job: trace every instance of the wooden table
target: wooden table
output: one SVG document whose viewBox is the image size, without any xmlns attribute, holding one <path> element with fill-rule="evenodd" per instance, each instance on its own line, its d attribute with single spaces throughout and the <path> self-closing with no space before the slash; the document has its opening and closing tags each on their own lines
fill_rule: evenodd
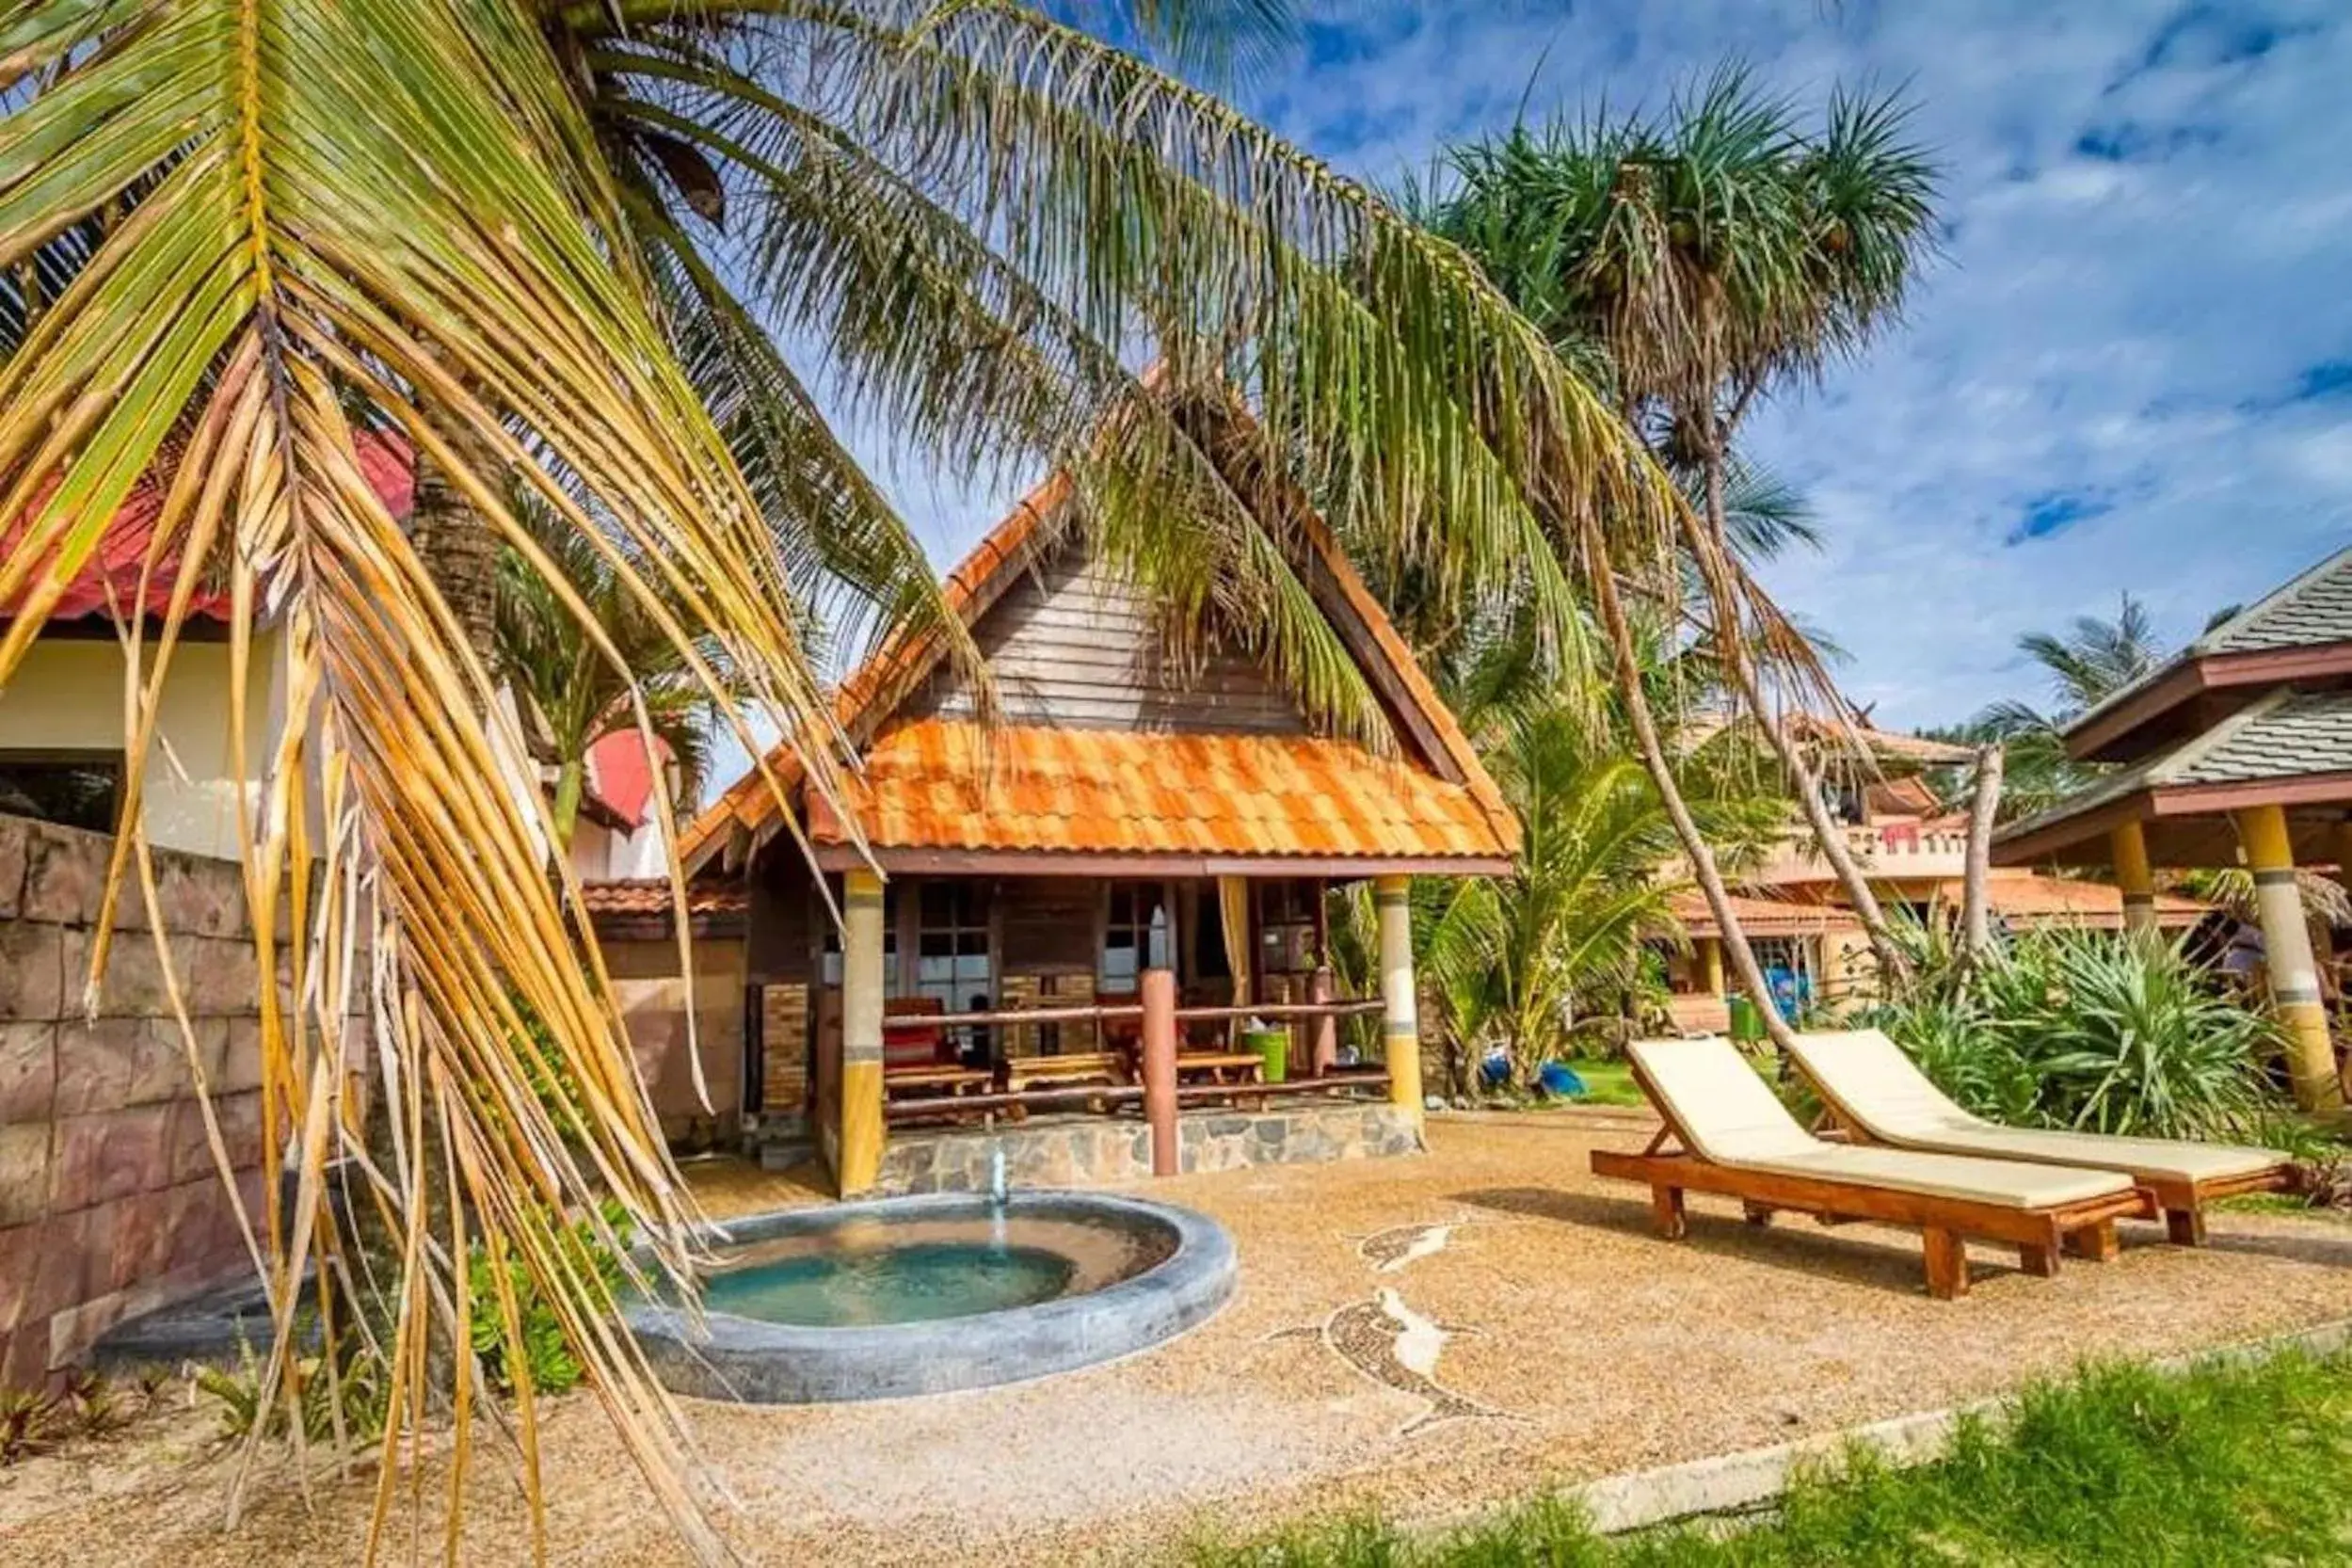
<svg viewBox="0 0 2352 1568">
<path fill-rule="evenodd" d="M 1194 1051 L 1179 1053 L 1176 1061 L 1179 1081 L 1189 1079 L 1218 1084 L 1260 1082 L 1264 1065 L 1263 1057 L 1257 1052 Z"/>
</svg>

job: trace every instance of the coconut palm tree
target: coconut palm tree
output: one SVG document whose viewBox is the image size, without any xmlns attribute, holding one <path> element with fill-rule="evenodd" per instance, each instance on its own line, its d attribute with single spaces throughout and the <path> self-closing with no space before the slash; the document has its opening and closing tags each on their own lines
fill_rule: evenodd
<svg viewBox="0 0 2352 1568">
<path fill-rule="evenodd" d="M 380 1480 L 390 1503 L 400 1440 L 442 1400 L 463 1423 L 478 1386 L 440 1347 L 468 1341 L 469 1257 L 531 1280 L 697 1554 L 722 1554 L 680 1480 L 683 1430 L 551 1212 L 576 1212 L 610 1247 L 622 1214 L 662 1274 L 691 1282 L 690 1219 L 542 800 L 511 785 L 528 747 L 504 708 L 481 586 L 498 550 L 518 555 L 610 665 L 629 660 L 511 498 L 522 493 L 599 556 L 740 740 L 772 722 L 818 792 L 839 789 L 842 746 L 802 632 L 814 619 L 877 636 L 928 625 L 969 656 L 899 524 L 809 389 L 967 480 L 1059 463 L 1077 475 L 1070 516 L 1179 613 L 1209 604 L 1331 725 L 1376 735 L 1377 702 L 1318 616 L 1285 548 L 1176 414 L 1187 395 L 1242 394 L 1256 463 L 1335 503 L 1351 540 L 1464 596 L 1520 603 L 1554 651 L 1581 639 L 1571 565 L 1594 541 L 1622 561 L 1671 547 L 1672 486 L 1601 399 L 1456 249 L 1112 36 L 1187 60 L 1250 52 L 1285 9 L 1274 0 L 1103 0 L 1093 31 L 1013 0 L 0 0 L 0 516 L 24 525 L 0 570 L 4 681 L 136 484 L 161 488 L 156 557 L 201 562 L 228 586 L 232 664 L 248 665 L 266 628 L 283 700 L 257 712 L 232 681 L 232 754 L 254 759 L 246 865 L 261 973 L 293 977 L 263 993 L 267 1206 L 249 1226 L 279 1321 L 260 1402 L 299 1404 L 297 1284 L 313 1264 L 323 1311 L 365 1296 L 391 1397 Z M 137 788 L 197 572 L 155 625 L 126 628 L 128 793 L 103 931 L 126 876 L 150 876 Z M 375 1023 L 388 1146 L 346 1138 L 347 1016 Z M 393 1251 L 362 1290 L 323 1172 L 339 1150 Z M 359 459 L 384 447 L 412 464 L 421 516 L 410 527 Z M 520 1316 L 503 1289 L 496 1308 L 513 1366 Z"/>
<path fill-rule="evenodd" d="M 1972 739 L 1998 741 L 2007 750 L 2009 769 L 2005 791 L 2005 816 L 2024 816 L 2049 808 L 2096 776 L 2069 758 L 2061 736 L 2079 715 L 2158 667 L 2168 656 L 2144 604 L 2127 592 L 2120 597 L 2117 617 L 2078 616 L 2066 632 L 2031 632 L 2018 638 L 2017 648 L 2044 671 L 2055 706 L 2045 709 L 2022 699 L 2002 699 L 1983 709 L 1967 727 Z"/>
<path fill-rule="evenodd" d="M 1698 479 L 1699 504 L 1684 511 L 1686 546 L 1706 589 L 1729 685 L 1755 716 L 1787 773 L 1814 832 L 1890 976 L 1903 972 L 1904 957 L 1830 809 L 1814 763 L 1783 728 L 1750 648 L 1758 648 L 1795 691 L 1838 705 L 1803 640 L 1755 588 L 1738 561 L 1730 493 L 1738 429 L 1759 397 L 1817 378 L 1831 360 L 1864 346 L 1896 312 L 1929 238 L 1934 170 L 1904 135 L 1907 111 L 1898 96 L 1835 95 L 1817 134 L 1801 132 L 1790 108 L 1734 65 L 1674 102 L 1662 120 L 1599 116 L 1583 124 L 1540 133 L 1525 127 L 1451 152 L 1456 188 L 1426 209 L 1436 229 L 1466 246 L 1563 349 L 1601 367 L 1624 419 Z"/>
</svg>

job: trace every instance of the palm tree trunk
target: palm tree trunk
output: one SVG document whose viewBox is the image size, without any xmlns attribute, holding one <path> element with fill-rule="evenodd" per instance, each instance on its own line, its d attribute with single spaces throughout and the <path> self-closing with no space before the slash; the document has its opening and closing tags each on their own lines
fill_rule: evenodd
<svg viewBox="0 0 2352 1568">
<path fill-rule="evenodd" d="M 1706 538 L 1699 538 L 1695 521 L 1685 509 L 1685 526 L 1717 604 L 1718 650 L 1742 699 L 1758 723 L 1792 781 L 1815 838 L 1864 929 L 1888 991 L 1897 988 L 1909 975 L 1908 961 L 1893 936 L 1876 895 L 1852 855 L 1841 825 L 1832 818 L 1816 774 L 1764 697 L 1739 632 L 1736 606 L 1725 565 L 1727 543 L 1723 443 L 1718 440 L 1704 454 Z"/>
<path fill-rule="evenodd" d="M 1642 684 L 1640 658 L 1596 522 L 1584 523 L 1586 551 L 1595 600 L 1610 640 L 1620 690 L 1643 760 L 1718 926 L 1736 977 L 1759 1013 L 1773 1042 L 1784 1049 L 1794 1046 L 1794 1035 L 1772 1003 L 1769 989 L 1736 914 L 1713 856 L 1685 801 L 1663 749 Z"/>
<path fill-rule="evenodd" d="M 1995 742 L 1979 748 L 1972 795 L 1963 882 L 1963 952 L 1966 963 L 1976 963 L 1992 943 L 1989 895 L 1990 843 L 2001 792 L 2004 764 L 2003 748 Z"/>
<path fill-rule="evenodd" d="M 455 616 L 468 647 L 488 666 L 492 660 L 496 620 L 497 574 L 500 546 L 497 537 L 438 465 L 422 459 L 417 464 L 411 523 L 411 542 L 433 583 Z M 456 431 L 443 431 L 444 438 L 456 441 Z"/>
<path fill-rule="evenodd" d="M 551 812 L 558 851 L 568 851 L 575 832 L 584 787 L 584 758 L 571 757 L 561 763 L 553 790 Z"/>
</svg>

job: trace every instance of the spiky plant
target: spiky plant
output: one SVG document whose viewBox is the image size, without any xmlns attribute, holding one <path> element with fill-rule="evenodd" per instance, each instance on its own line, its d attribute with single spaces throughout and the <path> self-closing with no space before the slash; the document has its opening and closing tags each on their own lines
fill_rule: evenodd
<svg viewBox="0 0 2352 1568">
<path fill-rule="evenodd" d="M 387 1370 L 379 1532 L 408 1438 L 443 1400 L 465 1430 L 479 1384 L 439 1348 L 473 1343 L 468 1258 L 520 1264 L 695 1552 L 725 1554 L 685 1487 L 682 1420 L 546 1220 L 560 1208 L 616 1240 L 598 1202 L 612 1198 L 661 1273 L 691 1279 L 691 1204 L 668 1159 L 543 800 L 511 785 L 527 746 L 503 707 L 479 591 L 498 548 L 520 555 L 610 664 L 627 664 L 510 499 L 521 491 L 601 558 L 741 740 L 761 717 L 787 737 L 813 790 L 838 789 L 840 742 L 802 640 L 814 600 L 846 590 L 870 636 L 928 624 L 969 656 L 899 525 L 808 389 L 968 478 L 1062 463 L 1076 476 L 1067 526 L 1092 530 L 1179 616 L 1212 605 L 1331 724 L 1376 734 L 1374 704 L 1292 569 L 1291 539 L 1242 500 L 1179 414 L 1191 399 L 1246 397 L 1250 455 L 1344 517 L 1351 542 L 1470 600 L 1511 598 L 1556 650 L 1577 643 L 1572 573 L 1666 547 L 1672 488 L 1606 405 L 1462 255 L 1204 91 L 1036 7 L 990 0 L 0 0 L 0 518 L 17 531 L 0 568 L 4 682 L 136 484 L 159 488 L 154 563 L 197 561 L 228 589 L 231 751 L 250 772 L 242 850 L 260 973 L 264 1050 L 265 1211 L 246 1218 L 279 1329 L 258 1395 L 299 1434 L 304 1376 L 292 1326 L 309 1268 L 328 1334 L 350 1326 L 360 1283 L 325 1173 L 338 1151 L 388 1247 L 356 1320 Z M 126 626 L 126 802 L 92 975 L 127 879 L 155 904 L 139 789 L 197 577 L 185 571 L 156 619 Z M 1104 0 L 1102 29 L 1198 56 L 1261 36 L 1276 0 Z M 364 431 L 412 457 L 421 517 L 394 517 L 357 459 Z M 347 1085 L 376 1066 L 377 1144 L 348 1135 Z M 536 1416 L 525 1388 L 515 1424 L 540 1550 Z M 535 1090 L 552 1061 L 578 1093 L 561 1128 Z M 492 1292 L 512 1366 L 524 1346 L 514 1292 Z M 254 711 L 250 668 L 276 660 L 282 700 Z M 176 996 L 171 947 L 158 920 L 151 938 Z"/>
</svg>

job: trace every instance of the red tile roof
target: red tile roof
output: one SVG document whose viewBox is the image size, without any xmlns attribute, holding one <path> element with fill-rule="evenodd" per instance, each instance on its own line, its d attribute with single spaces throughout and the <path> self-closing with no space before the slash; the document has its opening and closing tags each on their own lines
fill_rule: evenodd
<svg viewBox="0 0 2352 1568">
<path fill-rule="evenodd" d="M 1031 727 L 984 728 L 968 721 L 925 719 L 887 731 L 868 751 L 862 776 L 852 780 L 850 805 L 875 848 L 1324 858 L 1502 859 L 1512 850 L 1469 791 L 1406 763 L 1380 759 L 1348 742 L 1306 736 L 1146 733 Z M 842 823 L 822 801 L 811 801 L 809 830 L 818 842 L 847 842 Z"/>
<path fill-rule="evenodd" d="M 1774 936 L 1811 934 L 1834 930 L 1861 930 L 1857 917 L 1844 906 L 1773 900 L 1732 893 L 1728 900 L 1743 932 L 1750 936 Z M 1670 906 L 1676 920 L 1691 937 L 1720 937 L 1722 932 L 1704 893 L 1695 888 L 1671 894 Z"/>
<path fill-rule="evenodd" d="M 1987 880 L 1988 900 L 1995 913 L 2015 923 L 2075 924 L 2103 929 L 2120 929 L 2122 921 L 2121 891 L 2114 885 L 1998 868 Z M 2211 912 L 2211 906 L 2191 899 L 2159 893 L 2155 900 L 2159 924 L 2188 927 Z M 1959 878 L 1937 882 L 1934 896 L 1957 909 L 1964 898 L 1964 886 Z"/>
<path fill-rule="evenodd" d="M 182 568 L 181 552 L 176 545 L 165 552 L 149 578 L 145 600 L 138 603 L 140 577 L 164 505 L 166 485 L 152 475 L 136 486 L 49 615 L 53 621 L 138 611 L 154 616 L 166 613 Z M 395 517 L 407 516 L 412 502 L 412 476 L 406 443 L 397 437 L 362 433 L 357 440 L 358 461 L 373 488 Z M 190 615 L 224 620 L 232 609 L 227 586 L 200 584 L 190 594 Z M 29 515 L 0 527 L 0 555 L 12 551 L 30 527 Z M 11 612 L 8 606 L 0 606 L 0 619 Z"/>
<path fill-rule="evenodd" d="M 672 912 L 672 888 L 666 878 L 585 881 L 581 884 L 582 905 L 599 920 L 639 918 L 666 920 Z M 689 918 L 741 916 L 749 906 L 749 892 L 743 884 L 735 882 L 690 883 L 687 889 Z"/>
</svg>

